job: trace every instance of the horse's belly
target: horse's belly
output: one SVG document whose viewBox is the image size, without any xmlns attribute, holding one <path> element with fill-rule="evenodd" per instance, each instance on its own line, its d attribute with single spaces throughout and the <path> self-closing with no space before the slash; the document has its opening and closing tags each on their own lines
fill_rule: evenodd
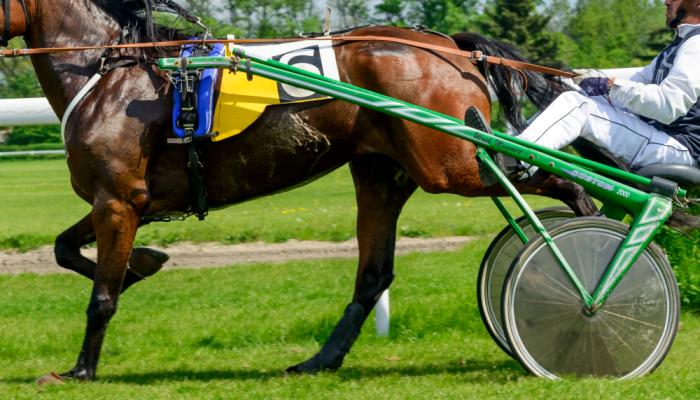
<svg viewBox="0 0 700 400">
<path fill-rule="evenodd" d="M 332 135 L 328 135 L 315 128 L 317 119 L 324 116 L 323 106 L 329 104 L 333 100 L 274 105 L 266 109 L 244 132 L 220 142 L 203 141 L 197 146 L 202 151 L 209 203 L 212 208 L 222 208 L 253 199 L 289 190 L 312 182 L 348 162 L 351 157 L 351 150 L 346 144 L 336 141 Z M 159 214 L 159 210 L 167 209 L 169 213 L 185 211 L 189 207 L 185 146 L 178 148 L 171 147 L 169 154 L 164 154 L 163 159 L 156 162 L 150 185 L 151 203 L 148 214 Z"/>
</svg>

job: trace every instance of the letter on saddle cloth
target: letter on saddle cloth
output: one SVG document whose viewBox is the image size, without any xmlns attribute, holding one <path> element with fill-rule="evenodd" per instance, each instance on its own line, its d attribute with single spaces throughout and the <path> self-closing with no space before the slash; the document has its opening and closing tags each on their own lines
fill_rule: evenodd
<svg viewBox="0 0 700 400">
<path fill-rule="evenodd" d="M 236 135 L 243 131 L 257 119 L 268 105 L 319 100 L 326 99 L 327 97 L 313 92 L 257 76 L 248 82 L 245 70 L 240 70 L 236 75 L 224 69 L 217 101 L 215 106 L 212 131 L 220 133 L 212 141 L 219 141 Z M 302 41 L 296 42 L 250 46 L 239 46 L 245 50 L 262 58 L 270 58 L 280 62 L 334 79 L 339 80 L 339 75 L 337 63 L 331 41 Z M 231 57 L 231 46 L 226 47 L 226 56 Z"/>
</svg>

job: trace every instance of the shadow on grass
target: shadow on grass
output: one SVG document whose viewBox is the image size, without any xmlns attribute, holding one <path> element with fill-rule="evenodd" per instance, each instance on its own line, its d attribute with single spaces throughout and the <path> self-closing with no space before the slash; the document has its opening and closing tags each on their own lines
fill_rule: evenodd
<svg viewBox="0 0 700 400">
<path fill-rule="evenodd" d="M 321 376 L 334 376 L 343 381 L 351 381 L 370 378 L 391 376 L 414 377 L 442 374 L 465 374 L 464 379 L 468 381 L 477 381 L 502 382 L 527 375 L 515 360 L 510 360 L 493 362 L 481 360 L 466 360 L 461 364 L 454 362 L 446 364 L 408 365 L 393 363 L 378 367 L 354 367 L 342 368 L 335 372 L 322 372 Z M 211 370 L 197 370 L 180 369 L 176 370 L 164 370 L 138 374 L 125 374 L 103 375 L 98 376 L 98 381 L 105 383 L 122 383 L 142 385 L 148 385 L 166 382 L 197 381 L 203 382 L 219 380 L 226 380 L 247 381 L 254 380 L 262 382 L 275 378 L 304 379 L 309 375 L 285 374 L 283 370 L 271 371 L 252 369 Z M 0 379 L 0 383 L 32 383 L 37 377 L 19 377 L 12 379 Z"/>
</svg>

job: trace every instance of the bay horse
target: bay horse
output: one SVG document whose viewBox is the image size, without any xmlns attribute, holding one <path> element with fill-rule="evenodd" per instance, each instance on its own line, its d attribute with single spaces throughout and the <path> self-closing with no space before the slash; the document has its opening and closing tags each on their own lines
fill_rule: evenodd
<svg viewBox="0 0 700 400">
<path fill-rule="evenodd" d="M 500 185 L 485 187 L 479 179 L 473 144 L 430 129 L 345 102 L 332 100 L 269 106 L 259 119 L 243 133 L 219 143 L 206 142 L 199 147 L 206 164 L 205 177 L 211 209 L 219 209 L 307 184 L 350 162 L 356 192 L 358 212 L 359 265 L 352 303 L 318 354 L 288 371 L 305 372 L 339 368 L 376 301 L 393 280 L 397 220 L 404 205 L 418 187 L 430 193 L 452 193 L 468 197 L 508 195 Z M 191 209 L 188 183 L 186 146 L 166 144 L 173 133 L 171 122 L 174 89 L 164 74 L 149 62 L 110 71 L 74 109 L 66 125 L 65 141 L 72 186 L 79 197 L 93 206 L 90 214 L 56 238 L 55 251 L 58 264 L 95 281 L 87 311 L 87 330 L 76 366 L 62 376 L 82 380 L 94 379 L 107 326 L 116 311 L 120 293 L 143 278 L 127 267 L 136 233 L 144 217 L 182 215 Z M 467 59 L 389 42 L 335 43 L 334 48 L 342 81 L 461 119 L 470 105 L 479 108 L 490 121 L 491 107 L 485 72 Z M 184 33 L 153 23 L 154 0 L 26 0 L 27 20 L 19 0 L 4 0 L 11 2 L 10 37 L 23 36 L 29 48 L 109 45 L 128 26 L 127 43 L 186 39 Z M 34 55 L 30 57 L 46 97 L 61 120 L 70 102 L 100 67 L 100 50 Z M 369 27 L 346 34 L 388 36 L 468 50 L 481 50 L 487 55 L 523 60 L 513 46 L 473 34 L 458 34 L 449 39 L 394 27 Z M 516 185 L 522 194 L 538 194 L 563 201 L 579 215 L 591 215 L 597 208 L 579 185 L 541 171 L 529 183 Z M 493 66 L 488 68 L 507 118 L 516 128 L 523 127 L 518 96 L 512 95 L 503 67 Z M 528 98 L 542 109 L 563 91 L 556 78 L 527 72 L 529 83 Z M 169 49 L 115 51 L 107 63 L 166 54 Z M 96 241 L 98 252 L 96 264 L 81 255 L 80 247 Z"/>
</svg>

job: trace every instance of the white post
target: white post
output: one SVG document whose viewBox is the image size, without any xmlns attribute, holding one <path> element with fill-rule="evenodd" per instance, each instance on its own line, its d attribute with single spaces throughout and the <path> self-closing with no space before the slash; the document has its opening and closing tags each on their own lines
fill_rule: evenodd
<svg viewBox="0 0 700 400">
<path fill-rule="evenodd" d="M 389 335 L 390 323 L 390 305 L 389 290 L 385 290 L 376 304 L 375 309 L 376 329 L 378 337 L 386 337 Z"/>
</svg>

